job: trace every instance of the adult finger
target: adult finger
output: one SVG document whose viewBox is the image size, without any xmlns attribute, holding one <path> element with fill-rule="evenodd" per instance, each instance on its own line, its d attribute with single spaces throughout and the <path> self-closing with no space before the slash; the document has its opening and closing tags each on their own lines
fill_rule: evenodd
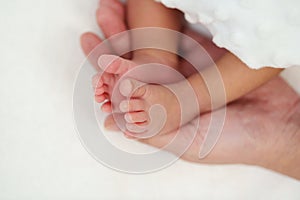
<svg viewBox="0 0 300 200">
<path fill-rule="evenodd" d="M 126 23 L 125 13 L 125 9 L 124 5 L 120 2 L 116 0 L 101 0 L 99 4 L 99 7 L 96 14 L 98 24 L 102 31 L 105 37 L 105 38 L 109 38 L 109 40 L 110 44 L 114 51 L 117 55 L 121 56 L 125 53 L 129 52 L 130 46 L 130 41 L 129 34 L 125 31 L 127 30 Z"/>
<path fill-rule="evenodd" d="M 102 43 L 102 40 L 96 35 L 92 33 L 85 33 L 81 36 L 80 40 L 82 49 L 85 54 L 91 63 L 96 69 L 97 70 L 99 70 L 98 63 L 98 58 L 102 55 L 111 53 L 111 50 L 107 43 Z"/>
</svg>

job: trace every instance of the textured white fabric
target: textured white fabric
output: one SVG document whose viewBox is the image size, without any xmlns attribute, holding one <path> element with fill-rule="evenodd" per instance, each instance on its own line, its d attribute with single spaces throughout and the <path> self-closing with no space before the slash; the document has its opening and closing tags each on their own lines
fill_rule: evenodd
<svg viewBox="0 0 300 200">
<path fill-rule="evenodd" d="M 218 46 L 226 48 L 237 56 L 251 68 L 260 68 L 266 66 L 285 68 L 293 66 L 300 66 L 299 46 L 300 46 L 300 0 L 247 0 L 191 0 L 159 0 L 168 7 L 172 8 L 176 8 L 184 12 L 187 20 L 192 23 L 201 23 L 206 26 L 213 36 L 213 40 Z"/>
</svg>

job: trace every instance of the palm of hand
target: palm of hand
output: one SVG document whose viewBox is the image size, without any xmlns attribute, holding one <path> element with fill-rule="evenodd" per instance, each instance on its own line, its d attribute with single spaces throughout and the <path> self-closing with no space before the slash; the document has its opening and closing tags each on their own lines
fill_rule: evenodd
<svg viewBox="0 0 300 200">
<path fill-rule="evenodd" d="M 182 158 L 192 162 L 215 163 L 237 163 L 256 164 L 263 163 L 264 156 L 274 155 L 269 151 L 273 149 L 277 152 L 277 156 L 273 162 L 285 153 L 274 149 L 274 146 L 278 149 L 284 149 L 279 145 L 284 145 L 282 141 L 286 142 L 286 138 L 292 138 L 293 131 L 291 131 L 292 127 L 287 126 L 293 121 L 299 124 L 299 118 L 300 109 L 299 96 L 280 78 L 276 78 L 260 88 L 243 97 L 239 100 L 228 105 L 226 119 L 221 136 L 217 144 L 211 153 L 204 160 L 199 160 L 199 148 L 203 142 L 204 136 L 209 124 L 211 113 L 201 116 L 201 123 L 195 139 L 191 146 L 184 154 Z M 173 137 L 175 133 L 171 133 L 164 137 L 151 139 L 144 142 L 159 146 L 163 146 Z M 195 125 L 194 121 L 182 128 L 190 131 Z M 190 134 L 187 130 L 186 134 Z"/>
</svg>

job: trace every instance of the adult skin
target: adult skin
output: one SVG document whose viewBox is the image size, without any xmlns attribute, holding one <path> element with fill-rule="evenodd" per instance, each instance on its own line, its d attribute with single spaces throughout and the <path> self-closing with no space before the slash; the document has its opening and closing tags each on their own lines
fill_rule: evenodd
<svg viewBox="0 0 300 200">
<path fill-rule="evenodd" d="M 300 96 L 280 78 L 278 77 L 252 92 L 227 106 L 227 113 L 225 123 L 219 140 L 211 153 L 204 159 L 199 160 L 199 148 L 203 141 L 204 136 L 209 124 L 211 113 L 201 115 L 201 123 L 195 139 L 190 147 L 181 157 L 182 159 L 198 163 L 223 164 L 232 164 L 237 163 L 255 165 L 263 167 L 295 178 L 300 179 Z M 106 38 L 123 31 L 127 30 L 126 26 L 124 8 L 122 4 L 116 0 L 101 0 L 99 9 L 97 11 L 97 20 Z M 197 41 L 204 47 L 214 60 L 216 60 L 225 53 L 225 49 L 220 49 L 214 45 L 211 41 L 189 29 L 185 29 L 184 33 L 188 35 Z M 83 50 L 87 56 L 102 41 L 99 37 L 92 33 L 84 33 L 81 38 L 81 42 Z M 165 135 L 156 136 L 149 139 L 140 141 L 156 147 L 161 147 L 170 142 L 176 133 L 172 132 Z M 195 125 L 193 121 L 181 128 L 187 136 L 191 135 L 190 131 Z M 105 126 L 110 129 L 117 129 L 114 121 L 112 117 L 108 117 L 106 121 Z M 180 66 L 186 66 L 184 73 L 189 74 L 190 73 L 187 63 L 182 62 Z M 183 49 L 188 53 L 194 53 L 187 48 Z"/>
</svg>

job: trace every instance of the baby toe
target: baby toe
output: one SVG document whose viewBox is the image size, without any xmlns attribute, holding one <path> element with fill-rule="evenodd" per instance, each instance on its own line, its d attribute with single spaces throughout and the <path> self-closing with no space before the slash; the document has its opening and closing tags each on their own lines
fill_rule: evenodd
<svg viewBox="0 0 300 200">
<path fill-rule="evenodd" d="M 107 99 L 107 95 L 105 94 L 101 94 L 103 95 L 97 95 L 95 96 L 95 100 L 97 103 L 101 103 L 105 101 Z"/>
<path fill-rule="evenodd" d="M 99 96 L 100 95 L 101 95 L 106 92 L 107 92 L 107 86 L 101 86 L 103 87 L 96 88 L 95 91 L 95 95 Z"/>
<path fill-rule="evenodd" d="M 126 122 L 131 123 L 138 123 L 147 122 L 148 120 L 148 114 L 146 112 L 142 111 L 140 112 L 136 112 L 126 113 L 124 117 L 126 121 Z"/>
<path fill-rule="evenodd" d="M 134 99 L 130 100 L 125 100 L 120 103 L 119 107 L 122 113 L 123 112 L 127 112 L 144 111 L 145 109 L 145 104 L 144 100 L 138 99 Z"/>
<path fill-rule="evenodd" d="M 108 113 L 112 113 L 112 105 L 110 101 L 105 103 L 101 106 L 101 110 L 104 112 Z"/>
<path fill-rule="evenodd" d="M 93 76 L 92 81 L 92 86 L 95 88 L 101 87 L 103 84 L 103 80 L 102 82 L 101 77 L 99 74 L 95 74 L 97 75 Z"/>
</svg>

